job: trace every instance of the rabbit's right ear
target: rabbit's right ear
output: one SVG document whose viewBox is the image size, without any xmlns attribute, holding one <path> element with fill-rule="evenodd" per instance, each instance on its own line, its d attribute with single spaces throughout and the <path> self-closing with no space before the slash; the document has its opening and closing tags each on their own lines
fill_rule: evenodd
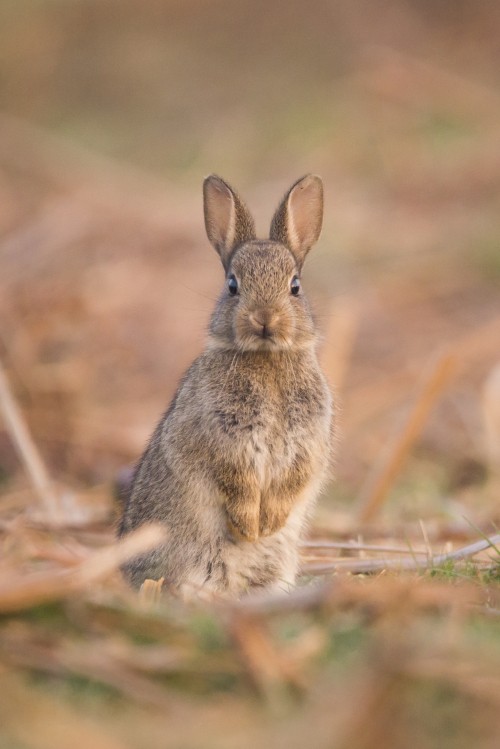
<svg viewBox="0 0 500 749">
<path fill-rule="evenodd" d="M 208 238 L 220 256 L 224 267 L 227 270 L 230 257 L 233 251 L 237 246 L 255 238 L 255 232 L 254 221 L 247 208 L 232 188 L 222 179 L 216 175 L 211 175 L 205 179 L 203 184 L 205 225 Z"/>
</svg>

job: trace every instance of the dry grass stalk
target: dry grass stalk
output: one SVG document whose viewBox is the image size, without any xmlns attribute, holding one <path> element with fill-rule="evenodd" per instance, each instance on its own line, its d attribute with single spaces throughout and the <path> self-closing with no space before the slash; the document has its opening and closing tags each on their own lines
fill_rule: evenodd
<svg viewBox="0 0 500 749">
<path fill-rule="evenodd" d="M 84 561 L 68 569 L 57 569 L 20 576 L 16 579 L 10 576 L 6 579 L 0 580 L 0 611 L 4 613 L 26 609 L 38 604 L 59 599 L 81 590 L 102 579 L 119 568 L 128 559 L 152 548 L 162 542 L 166 536 L 164 530 L 157 526 L 144 526 L 113 545 L 94 552 Z"/>
<path fill-rule="evenodd" d="M 172 709 L 173 706 L 166 689 L 149 678 L 136 673 L 108 655 L 106 649 L 93 648 L 93 652 L 82 653 L 75 649 L 68 653 L 64 654 L 61 663 L 63 673 L 73 673 L 107 685 L 141 705 L 153 706 L 161 709 L 163 713 Z"/>
<path fill-rule="evenodd" d="M 321 358 L 323 368 L 329 380 L 339 392 L 343 390 L 350 364 L 352 352 L 359 324 L 360 306 L 353 298 L 342 298 L 334 300 L 329 309 L 329 323 L 325 336 L 325 345 L 323 349 Z"/>
<path fill-rule="evenodd" d="M 164 576 L 157 580 L 146 579 L 140 588 L 139 595 L 141 602 L 145 604 L 154 604 L 159 602 L 161 598 L 164 581 Z"/>
<path fill-rule="evenodd" d="M 373 573 L 385 570 L 419 572 L 441 566 L 449 562 L 454 562 L 472 558 L 477 554 L 500 544 L 500 533 L 490 537 L 445 554 L 432 555 L 425 559 L 414 559 L 409 552 L 407 557 L 399 560 L 367 559 L 340 559 L 333 563 L 305 565 L 305 571 L 310 574 L 325 574 L 330 572 L 342 570 L 346 572 L 357 573 Z"/>
<path fill-rule="evenodd" d="M 350 576 L 341 576 L 295 589 L 288 596 L 272 593 L 249 596 L 237 602 L 226 604 L 231 609 L 241 611 L 254 617 L 282 615 L 294 611 L 337 611 L 361 605 L 373 612 L 379 611 L 389 613 L 401 610 L 405 616 L 411 617 L 421 608 L 439 609 L 445 607 L 462 606 L 465 610 L 480 599 L 480 592 L 476 586 L 465 584 L 459 589 L 444 582 L 433 580 L 416 585 L 413 576 L 391 576 L 379 575 L 370 580 L 370 585 L 365 585 L 357 578 Z"/>
<path fill-rule="evenodd" d="M 482 400 L 482 407 L 485 430 L 486 446 L 486 451 L 490 462 L 491 468 L 494 472 L 500 473 L 500 364 L 497 365 L 490 373 L 483 387 Z"/>
<path fill-rule="evenodd" d="M 151 679 L 135 672 L 135 667 L 131 667 L 115 654 L 109 642 L 93 642 L 89 645 L 64 641 L 60 644 L 39 643 L 35 632 L 29 632 L 31 636 L 19 637 L 7 637 L 3 646 L 2 659 L 10 665 L 36 670 L 55 675 L 66 676 L 73 674 L 109 686 L 140 704 L 153 705 L 163 710 L 171 708 L 171 703 L 164 690 Z"/>
<path fill-rule="evenodd" d="M 378 379 L 372 382 L 365 382 L 351 389 L 349 396 L 350 401 L 359 406 L 349 413 L 350 429 L 365 429 L 367 424 L 371 424 L 383 413 L 406 401 L 408 390 L 412 385 L 411 371 L 421 368 L 421 360 L 408 356 L 406 369 L 395 372 L 388 378 Z M 455 362 L 456 372 L 460 375 L 469 372 L 479 365 L 490 362 L 493 352 L 496 357 L 497 352 L 493 343 L 500 338 L 500 319 L 497 315 L 484 322 L 480 323 L 471 331 L 457 333 L 449 342 L 449 349 L 460 353 Z"/>
<path fill-rule="evenodd" d="M 367 551 L 379 553 L 383 553 L 406 554 L 410 553 L 409 547 L 399 546 L 389 546 L 361 543 L 352 541 L 338 542 L 324 540 L 313 540 L 308 542 L 307 541 L 302 544 L 302 548 L 303 554 L 307 554 L 315 552 L 332 550 L 334 549 L 345 552 L 348 551 Z M 425 555 L 429 552 L 426 551 L 411 549 L 412 554 L 421 555 Z"/>
<path fill-rule="evenodd" d="M 250 595 L 239 601 L 230 604 L 224 603 L 223 607 L 229 605 L 231 609 L 241 610 L 247 614 L 254 615 L 261 615 L 265 614 L 271 616 L 294 611 L 306 611 L 329 606 L 329 602 L 337 590 L 338 580 L 330 581 L 315 582 L 309 585 L 297 588 L 285 596 L 281 593 L 263 593 Z"/>
<path fill-rule="evenodd" d="M 359 518 L 361 522 L 369 522 L 380 509 L 401 470 L 405 460 L 423 428 L 434 404 L 450 380 L 454 369 L 454 359 L 451 355 L 447 354 L 441 357 L 433 369 L 413 407 L 402 432 L 392 446 L 388 455 L 383 455 L 381 460 L 368 477 L 361 492 L 359 500 Z"/>
<path fill-rule="evenodd" d="M 61 518 L 61 510 L 60 503 L 51 482 L 44 463 L 29 431 L 28 427 L 16 402 L 9 385 L 7 376 L 0 361 L 0 411 L 13 444 L 17 451 L 25 467 L 36 494 L 44 511 L 52 522 L 57 523 Z"/>
<path fill-rule="evenodd" d="M 230 626 L 230 632 L 252 681 L 272 707 L 278 707 L 286 697 L 286 686 L 291 685 L 297 687 L 302 686 L 293 670 L 292 664 L 283 657 L 272 641 L 265 623 L 262 619 L 235 611 Z"/>
</svg>

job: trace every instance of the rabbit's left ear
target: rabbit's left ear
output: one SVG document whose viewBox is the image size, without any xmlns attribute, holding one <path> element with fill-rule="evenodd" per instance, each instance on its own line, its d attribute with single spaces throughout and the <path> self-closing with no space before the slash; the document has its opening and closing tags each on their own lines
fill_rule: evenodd
<svg viewBox="0 0 500 749">
<path fill-rule="evenodd" d="M 206 178 L 203 185 L 205 226 L 208 238 L 220 256 L 223 266 L 227 270 L 233 250 L 239 245 L 251 240 L 255 239 L 254 221 L 246 206 L 229 184 L 216 175 L 213 174 Z"/>
<path fill-rule="evenodd" d="M 270 232 L 270 239 L 282 243 L 291 250 L 297 261 L 300 269 L 308 252 L 320 236 L 323 218 L 323 186 L 321 178 L 315 175 L 306 175 L 295 183 L 285 195 L 272 220 Z"/>
</svg>

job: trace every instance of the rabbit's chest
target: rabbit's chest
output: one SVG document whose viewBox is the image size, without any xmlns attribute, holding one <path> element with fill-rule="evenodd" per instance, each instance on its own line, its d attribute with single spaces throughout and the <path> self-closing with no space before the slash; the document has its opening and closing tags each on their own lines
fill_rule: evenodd
<svg viewBox="0 0 500 749">
<path fill-rule="evenodd" d="M 233 399 L 230 407 L 218 404 L 214 412 L 218 425 L 229 438 L 245 442 L 258 453 L 277 443 L 289 441 L 291 435 L 298 431 L 309 430 L 320 415 L 322 409 L 315 398 L 305 387 L 296 391 L 272 393 L 268 396 L 266 392 L 241 392 Z"/>
<path fill-rule="evenodd" d="M 225 436 L 229 453 L 237 452 L 246 464 L 250 465 L 260 479 L 261 486 L 265 487 L 275 478 L 282 474 L 283 470 L 291 466 L 298 452 L 309 452 L 316 441 L 324 419 L 324 408 L 319 398 L 305 387 L 275 390 L 268 398 L 265 392 L 243 392 L 230 408 L 218 408 L 216 412 L 217 421 Z"/>
</svg>

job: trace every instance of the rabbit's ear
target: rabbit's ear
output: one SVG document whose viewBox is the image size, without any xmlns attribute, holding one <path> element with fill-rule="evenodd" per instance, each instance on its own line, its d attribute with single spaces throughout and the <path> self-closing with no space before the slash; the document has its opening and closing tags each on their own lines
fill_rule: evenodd
<svg viewBox="0 0 500 749">
<path fill-rule="evenodd" d="M 220 256 L 224 267 L 227 271 L 228 262 L 232 252 L 238 245 L 255 238 L 255 231 L 253 219 L 244 203 L 227 183 L 216 175 L 211 175 L 205 179 L 203 184 L 205 225 L 208 238 Z"/>
<path fill-rule="evenodd" d="M 295 183 L 286 194 L 282 201 L 273 218 L 270 231 L 270 239 L 282 243 L 290 249 L 301 267 L 308 252 L 312 246 L 318 239 L 321 232 L 323 216 L 323 189 L 322 180 L 317 175 L 306 175 Z"/>
</svg>

